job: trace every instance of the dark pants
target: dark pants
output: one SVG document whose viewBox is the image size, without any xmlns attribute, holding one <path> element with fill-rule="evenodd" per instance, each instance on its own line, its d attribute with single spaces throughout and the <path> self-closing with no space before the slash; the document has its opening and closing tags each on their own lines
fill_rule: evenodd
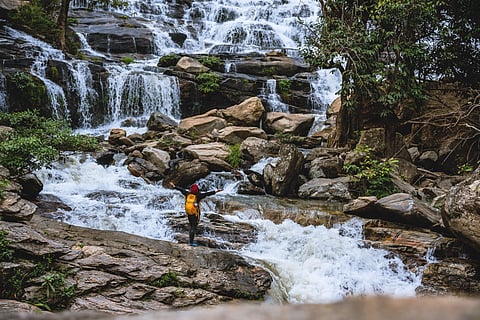
<svg viewBox="0 0 480 320">
<path fill-rule="evenodd" d="M 199 221 L 199 215 L 187 215 L 190 227 L 189 234 L 189 244 L 193 244 L 194 239 Z"/>
</svg>

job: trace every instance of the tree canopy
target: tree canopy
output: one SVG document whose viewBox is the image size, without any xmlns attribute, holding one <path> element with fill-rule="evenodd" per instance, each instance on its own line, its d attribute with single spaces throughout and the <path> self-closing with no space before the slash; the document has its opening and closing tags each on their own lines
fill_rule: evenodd
<svg viewBox="0 0 480 320">
<path fill-rule="evenodd" d="M 448 79 L 476 85 L 479 75 L 479 69 L 480 28 L 478 13 L 478 3 L 473 0 L 454 1 L 416 0 L 319 0 L 322 10 L 322 16 L 319 22 L 307 26 L 307 43 L 301 51 L 306 60 L 313 66 L 338 68 L 342 74 L 341 92 L 343 111 L 339 118 L 340 127 L 337 133 L 335 145 L 342 146 L 347 144 L 368 119 L 377 118 L 388 124 L 385 128 L 388 135 L 395 131 L 398 119 L 396 115 L 400 106 L 418 110 L 425 98 L 425 85 L 428 80 Z"/>
</svg>

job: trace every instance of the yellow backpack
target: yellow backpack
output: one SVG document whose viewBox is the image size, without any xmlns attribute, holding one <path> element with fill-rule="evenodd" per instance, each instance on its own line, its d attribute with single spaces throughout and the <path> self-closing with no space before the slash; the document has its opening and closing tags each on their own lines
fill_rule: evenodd
<svg viewBox="0 0 480 320">
<path fill-rule="evenodd" d="M 188 215 L 199 215 L 199 207 L 197 201 L 197 196 L 194 194 L 189 193 L 186 198 L 185 205 L 185 210 Z"/>
</svg>

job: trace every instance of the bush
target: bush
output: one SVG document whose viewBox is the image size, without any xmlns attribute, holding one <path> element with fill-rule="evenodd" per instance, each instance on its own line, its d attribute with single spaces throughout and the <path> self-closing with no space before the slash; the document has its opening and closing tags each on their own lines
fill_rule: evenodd
<svg viewBox="0 0 480 320">
<path fill-rule="evenodd" d="M 240 144 L 229 145 L 229 154 L 227 158 L 227 162 L 234 168 L 236 169 L 240 167 L 241 161 L 241 155 L 240 148 Z"/>
<path fill-rule="evenodd" d="M 41 6 L 39 1 L 33 0 L 29 4 L 21 6 L 11 13 L 9 17 L 11 22 L 17 27 L 20 28 L 27 27 L 29 32 L 32 32 L 37 35 L 40 35 L 52 44 L 56 44 L 60 33 L 60 30 L 54 21 Z"/>
<path fill-rule="evenodd" d="M 198 59 L 200 63 L 209 68 L 213 69 L 218 68 L 221 64 L 221 59 L 215 56 L 203 56 Z"/>
<path fill-rule="evenodd" d="M 24 110 L 30 107 L 37 108 L 41 107 L 44 103 L 43 97 L 45 96 L 46 90 L 44 83 L 30 74 L 26 72 L 18 72 L 11 74 L 7 75 L 8 79 L 9 92 L 12 98 L 11 100 L 12 104 L 11 107 L 17 110 Z"/>
<path fill-rule="evenodd" d="M 98 142 L 92 137 L 75 135 L 66 122 L 62 121 L 54 120 L 39 116 L 38 111 L 25 111 L 16 113 L 6 113 L 0 112 L 0 125 L 11 127 L 15 130 L 9 134 L 0 143 L 0 164 L 9 169 L 11 174 L 15 175 L 19 175 L 34 171 L 52 162 L 59 156 L 60 152 L 65 150 L 76 151 L 94 151 L 98 146 Z"/>
<path fill-rule="evenodd" d="M 169 55 L 165 55 L 159 58 L 158 66 L 161 67 L 166 67 L 175 66 L 180 59 L 180 56 L 176 54 L 167 54 Z"/>
<path fill-rule="evenodd" d="M 353 177 L 354 181 L 358 182 L 361 187 L 367 196 L 375 196 L 379 199 L 397 192 L 398 190 L 393 183 L 390 174 L 394 171 L 397 166 L 398 161 L 392 158 L 390 158 L 384 161 L 372 158 L 371 154 L 371 150 L 368 146 L 364 146 L 361 150 L 357 149 L 357 151 L 366 153 L 364 159 L 359 165 L 353 164 L 348 164 L 344 165 L 344 169 L 345 173 Z"/>
<path fill-rule="evenodd" d="M 136 60 L 132 57 L 128 56 L 125 56 L 121 58 L 121 60 L 123 63 L 128 65 L 129 64 L 133 63 Z"/>
<path fill-rule="evenodd" d="M 199 83 L 199 90 L 204 93 L 211 93 L 217 91 L 220 87 L 220 78 L 216 73 L 212 72 L 205 72 L 198 75 L 197 75 L 196 79 Z"/>
<path fill-rule="evenodd" d="M 0 231 L 0 262 L 9 261 L 13 260 L 13 250 L 9 248 L 10 241 L 6 239 L 7 232 L 4 231 Z"/>
</svg>

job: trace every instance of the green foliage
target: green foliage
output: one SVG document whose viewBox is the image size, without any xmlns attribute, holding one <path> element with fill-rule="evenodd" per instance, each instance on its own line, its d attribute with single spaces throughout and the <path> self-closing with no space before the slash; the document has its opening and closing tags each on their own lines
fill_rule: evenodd
<svg viewBox="0 0 480 320">
<path fill-rule="evenodd" d="M 240 167 L 241 161 L 241 155 L 240 148 L 240 144 L 236 144 L 232 145 L 229 145 L 229 154 L 227 158 L 227 162 L 234 168 L 236 169 Z"/>
<path fill-rule="evenodd" d="M 204 72 L 196 76 L 196 80 L 199 84 L 199 90 L 204 93 L 209 93 L 216 92 L 220 87 L 220 81 L 221 79 L 216 73 L 212 72 Z"/>
<path fill-rule="evenodd" d="M 298 145 L 303 143 L 305 139 L 303 137 L 291 134 L 292 133 L 282 133 L 278 132 L 274 134 L 275 138 L 275 139 L 279 140 L 282 143 L 289 144 L 293 144 Z"/>
<path fill-rule="evenodd" d="M 0 141 L 0 164 L 9 169 L 12 174 L 22 174 L 36 170 L 54 161 L 62 150 L 71 150 L 92 151 L 97 148 L 98 142 L 92 137 L 81 136 L 73 134 L 71 129 L 66 122 L 49 119 L 39 116 L 38 111 L 26 111 L 17 113 L 4 113 L 0 112 L 0 125 L 2 125 L 14 128 L 14 131 L 7 136 L 3 141 Z"/>
<path fill-rule="evenodd" d="M 180 56 L 172 53 L 172 54 L 165 55 L 159 58 L 158 66 L 161 67 L 168 67 L 176 65 L 179 60 L 180 60 Z"/>
<path fill-rule="evenodd" d="M 281 94 L 285 94 L 289 92 L 291 88 L 292 81 L 288 79 L 281 79 L 277 81 L 277 84 L 279 89 L 279 93 Z"/>
<path fill-rule="evenodd" d="M 128 5 L 128 1 L 120 0 L 93 0 L 88 2 L 88 7 L 89 9 L 100 8 L 106 10 L 110 9 L 111 8 L 126 8 Z"/>
<path fill-rule="evenodd" d="M 365 194 L 369 196 L 375 196 L 379 199 L 394 193 L 398 192 L 392 181 L 390 174 L 395 170 L 399 161 L 392 158 L 383 161 L 375 159 L 371 156 L 371 149 L 367 146 L 360 148 L 355 151 L 366 153 L 365 156 L 359 165 L 355 164 L 345 164 L 343 170 L 344 168 L 345 173 L 353 177 L 365 190 Z"/>
<path fill-rule="evenodd" d="M 466 174 L 472 172 L 473 172 L 474 169 L 472 165 L 468 164 L 462 164 L 464 165 L 459 165 L 458 168 L 457 173 L 460 175 Z"/>
<path fill-rule="evenodd" d="M 3 300 L 3 298 L 16 299 L 20 297 L 23 292 L 24 283 L 25 279 L 25 274 L 23 270 L 17 269 L 10 270 L 0 273 L 0 296 Z"/>
<path fill-rule="evenodd" d="M 13 255 L 14 251 L 13 250 L 9 248 L 10 242 L 8 239 L 6 239 L 7 232 L 2 230 L 1 232 L 0 230 L 0 262 L 9 261 L 13 260 Z"/>
<path fill-rule="evenodd" d="M 307 45 L 302 52 L 307 61 L 313 65 L 327 67 L 337 67 L 342 73 L 342 85 L 341 89 L 342 101 L 347 107 L 356 108 L 366 105 L 374 105 L 378 115 L 385 116 L 392 114 L 392 109 L 400 105 L 416 107 L 425 99 L 423 84 L 414 74 L 426 67 L 429 60 L 428 51 L 425 42 L 434 31 L 438 20 L 435 14 L 435 5 L 429 0 L 403 0 L 399 1 L 387 0 L 376 0 L 360 2 L 354 1 L 335 0 L 323 5 L 323 15 L 320 24 L 310 26 Z"/>
<path fill-rule="evenodd" d="M 277 72 L 277 68 L 273 66 L 269 67 L 266 67 L 261 70 L 260 74 L 266 76 L 271 76 L 276 74 Z"/>
<path fill-rule="evenodd" d="M 121 58 L 121 60 L 123 63 L 128 65 L 129 64 L 133 63 L 136 60 L 132 57 L 128 56 L 125 56 Z"/>
<path fill-rule="evenodd" d="M 8 185 L 9 185 L 9 181 L 7 180 L 1 179 L 0 177 L 0 201 L 3 197 L 3 192 Z"/>
<path fill-rule="evenodd" d="M 53 271 L 48 273 L 41 276 L 41 285 L 44 295 L 33 303 L 38 306 L 42 307 L 49 311 L 53 308 L 54 309 L 58 309 L 65 306 L 69 299 L 74 296 L 75 290 L 75 286 L 71 285 L 69 286 L 67 283 L 65 274 L 57 271 Z"/>
<path fill-rule="evenodd" d="M 56 44 L 60 31 L 55 22 L 48 14 L 37 0 L 32 0 L 29 4 L 23 5 L 12 12 L 9 17 L 10 21 L 17 27 L 22 28 L 26 26 L 29 30 L 28 31 L 33 33 L 42 37 L 52 44 Z"/>
<path fill-rule="evenodd" d="M 200 63 L 209 68 L 215 68 L 221 65 L 221 59 L 215 56 L 203 56 L 198 59 Z"/>
<path fill-rule="evenodd" d="M 27 72 L 17 72 L 8 76 L 9 90 L 12 94 L 12 96 L 17 105 L 19 109 L 38 108 L 42 106 L 42 99 L 46 91 L 46 87 L 42 82 L 35 78 Z"/>
<path fill-rule="evenodd" d="M 163 287 L 172 286 L 176 287 L 179 286 L 180 282 L 178 278 L 178 276 L 176 272 L 169 270 L 168 272 L 164 274 L 158 279 L 153 282 L 152 285 L 158 287 Z"/>
</svg>

